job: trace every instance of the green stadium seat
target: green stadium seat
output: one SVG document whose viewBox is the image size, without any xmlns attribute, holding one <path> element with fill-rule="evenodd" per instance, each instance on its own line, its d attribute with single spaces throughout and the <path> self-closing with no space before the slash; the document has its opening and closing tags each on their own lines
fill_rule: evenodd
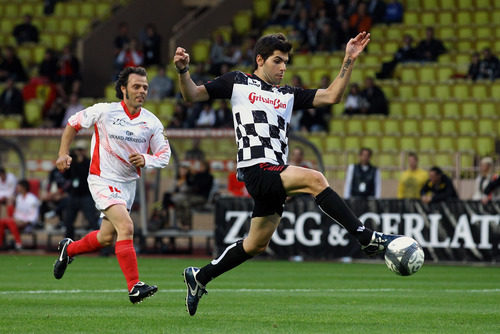
<svg viewBox="0 0 500 334">
<path fill-rule="evenodd" d="M 345 137 L 344 144 L 344 151 L 358 152 L 361 147 L 361 145 L 360 138 L 357 136 L 347 136 L 349 137 Z"/>
<path fill-rule="evenodd" d="M 104 95 L 107 100 L 111 101 L 115 101 L 117 100 L 116 96 L 116 92 L 115 88 L 113 84 L 110 84 L 105 87 L 105 91 Z"/>
<path fill-rule="evenodd" d="M 175 102 L 170 100 L 165 100 L 160 103 L 159 104 L 157 110 L 157 114 L 160 119 L 164 121 L 169 120 L 171 119 L 175 109 Z"/>
<path fill-rule="evenodd" d="M 464 137 L 459 137 L 456 139 L 457 143 L 456 145 L 457 151 L 462 152 L 475 152 L 474 137 L 466 136 L 462 136 Z"/>
<path fill-rule="evenodd" d="M 361 139 L 361 143 L 362 147 L 366 147 L 371 149 L 375 152 L 377 152 L 380 150 L 379 137 L 375 136 L 363 136 Z"/>
<path fill-rule="evenodd" d="M 324 136 L 316 135 L 310 135 L 309 134 L 308 139 L 320 152 L 324 151 L 324 146 L 325 148 L 324 141 L 325 137 Z"/>
<path fill-rule="evenodd" d="M 399 137 L 389 136 L 382 136 L 380 142 L 380 148 L 382 152 L 397 152 L 399 151 L 398 138 Z"/>
<path fill-rule="evenodd" d="M 434 156 L 434 164 L 441 167 L 442 168 L 447 169 L 454 168 L 455 164 L 454 158 L 454 154 L 446 153 L 439 153 Z"/>
<path fill-rule="evenodd" d="M 455 9 L 456 7 L 455 0 L 440 0 L 440 8 L 445 9 Z"/>
<path fill-rule="evenodd" d="M 9 2 L 4 5 L 4 11 L 3 15 L 6 17 L 13 18 L 20 16 L 20 7 L 17 2 Z"/>
<path fill-rule="evenodd" d="M 443 105 L 443 117 L 449 119 L 459 119 L 461 115 L 460 114 L 459 104 L 456 102 L 445 102 Z"/>
<path fill-rule="evenodd" d="M 448 11 L 437 12 L 437 22 L 441 25 L 450 25 L 454 24 L 454 20 L 453 13 L 454 12 Z M 455 36 L 449 35 L 443 35 L 443 28 L 441 28 L 441 34 L 438 35 L 441 39 L 446 38 L 453 37 Z M 445 28 L 448 30 L 453 30 L 450 28 Z"/>
<path fill-rule="evenodd" d="M 253 11 L 256 18 L 260 20 L 267 19 L 271 14 L 271 1 L 269 0 L 253 0 Z"/>
<path fill-rule="evenodd" d="M 447 84 L 439 84 L 435 86 L 434 87 L 434 95 L 436 98 L 443 99 L 449 99 L 451 96 L 450 86 Z"/>
<path fill-rule="evenodd" d="M 450 80 L 453 75 L 454 75 L 454 71 L 452 68 L 448 67 L 440 67 L 439 69 L 438 67 L 437 75 L 438 81 L 442 82 L 445 81 Z"/>
<path fill-rule="evenodd" d="M 0 20 L 0 30 L 6 34 L 10 35 L 14 28 L 17 23 L 17 19 L 13 19 L 4 17 Z"/>
<path fill-rule="evenodd" d="M 95 3 L 91 2 L 81 2 L 77 4 L 79 4 L 80 8 L 79 7 L 80 16 L 88 18 L 93 18 L 96 14 L 95 7 Z"/>
<path fill-rule="evenodd" d="M 310 58 L 310 62 L 309 65 L 316 66 L 325 66 L 328 64 L 328 60 L 329 56 L 327 53 L 317 52 L 313 54 L 312 54 Z"/>
<path fill-rule="evenodd" d="M 476 99 L 484 99 L 490 97 L 487 90 L 488 88 L 486 85 L 486 84 L 475 83 L 472 87 L 472 97 Z"/>
<path fill-rule="evenodd" d="M 80 5 L 77 3 L 73 2 L 69 2 L 65 4 L 65 16 L 75 18 L 80 16 Z"/>
<path fill-rule="evenodd" d="M 456 148 L 455 144 L 456 142 L 456 138 L 454 137 L 438 137 L 436 141 L 437 143 L 437 149 L 442 152 L 455 152 Z"/>
<path fill-rule="evenodd" d="M 473 136 L 477 134 L 476 126 L 476 122 L 475 120 L 467 119 L 462 119 L 458 121 L 458 131 L 461 136 Z"/>
<path fill-rule="evenodd" d="M 417 151 L 418 149 L 415 137 L 402 137 L 399 142 L 400 144 L 400 150 L 403 151 Z"/>
<path fill-rule="evenodd" d="M 478 27 L 476 30 L 476 37 L 479 38 L 489 38 L 494 35 L 494 33 L 491 27 L 487 26 L 483 26 L 485 27 Z M 490 22 L 488 21 L 482 21 L 485 22 Z"/>
<path fill-rule="evenodd" d="M 442 136 L 455 136 L 457 135 L 457 131 L 456 122 L 457 121 L 449 119 L 445 119 L 440 122 L 440 132 Z"/>
<path fill-rule="evenodd" d="M 419 78 L 420 82 L 432 82 L 436 81 L 436 68 L 428 66 L 423 66 L 418 69 Z"/>
<path fill-rule="evenodd" d="M 457 99 L 465 99 L 470 98 L 469 90 L 469 86 L 466 84 L 455 84 L 452 88 L 452 97 L 453 97 Z"/>
<path fill-rule="evenodd" d="M 345 123 L 344 119 L 334 118 L 332 118 L 329 123 L 329 132 L 334 135 L 341 135 L 345 134 Z"/>
<path fill-rule="evenodd" d="M 395 135 L 399 136 L 401 133 L 399 120 L 392 118 L 388 118 L 384 120 L 383 126 L 384 134 L 387 135 Z"/>
<path fill-rule="evenodd" d="M 432 88 L 432 86 L 425 84 L 420 84 L 416 86 L 416 97 L 420 98 L 421 99 L 429 99 L 433 97 Z"/>
<path fill-rule="evenodd" d="M 54 43 L 53 45 L 54 49 L 58 50 L 62 50 L 66 45 L 69 45 L 70 41 L 70 36 L 66 33 L 56 33 L 58 34 L 54 34 Z"/>
<path fill-rule="evenodd" d="M 475 37 L 475 33 L 473 28 L 465 26 L 461 26 L 463 27 L 458 28 L 458 34 L 457 34 L 459 39 L 471 39 Z M 458 19 L 461 20 L 460 19 L 461 15 L 465 14 L 469 15 L 470 14 L 466 13 L 461 12 L 456 15 L 458 15 Z M 460 21 L 459 22 L 459 24 L 470 24 L 468 23 L 460 23 Z"/>
<path fill-rule="evenodd" d="M 475 48 L 475 46 L 471 40 L 458 40 L 455 45 L 456 45 L 456 49 L 457 51 L 462 53 L 466 52 L 470 52 L 470 50 L 474 50 Z"/>
<path fill-rule="evenodd" d="M 438 123 L 439 122 L 434 119 L 423 119 L 420 124 L 421 126 L 421 134 L 425 136 L 431 136 L 436 135 L 439 133 L 438 128 Z"/>
<path fill-rule="evenodd" d="M 401 98 L 410 99 L 415 97 L 414 85 L 402 84 L 398 87 L 398 96 Z"/>
<path fill-rule="evenodd" d="M 397 26 L 393 25 L 392 27 L 391 25 L 391 29 L 387 29 L 385 36 L 388 40 L 401 41 L 403 38 L 403 34 L 402 29 L 401 29 Z M 370 32 L 371 34 L 373 33 L 371 32 Z"/>
<path fill-rule="evenodd" d="M 252 18 L 252 14 L 251 11 L 245 10 L 246 11 L 241 11 L 236 14 L 233 19 L 233 23 L 235 30 L 237 34 L 242 35 L 250 31 L 252 26 L 251 23 Z"/>
<path fill-rule="evenodd" d="M 365 133 L 368 135 L 379 135 L 383 134 L 382 126 L 383 122 L 383 120 L 376 118 L 370 118 L 372 119 L 367 119 L 365 122 Z"/>
<path fill-rule="evenodd" d="M 335 133 L 332 135 L 330 135 L 326 137 L 325 142 L 325 148 L 327 152 L 338 152 L 342 151 L 343 146 L 342 142 L 342 138 Z"/>
<path fill-rule="evenodd" d="M 346 126 L 347 134 L 350 135 L 360 135 L 364 134 L 363 124 L 364 126 L 364 120 L 363 119 L 355 118 L 351 118 L 346 122 Z"/>
<path fill-rule="evenodd" d="M 192 55 L 193 59 L 192 60 L 196 63 L 204 62 L 208 62 L 208 61 L 210 57 L 210 41 L 207 39 L 200 39 L 202 40 L 198 40 L 193 44 L 192 49 Z"/>
<path fill-rule="evenodd" d="M 436 19 L 436 14 L 435 16 L 434 12 L 423 12 L 420 16 L 420 24 L 422 24 L 426 26 L 431 26 L 435 24 L 437 20 Z M 435 3 L 435 1 L 431 1 L 434 3 Z"/>
<path fill-rule="evenodd" d="M 435 137 L 429 136 L 425 136 L 423 137 L 419 137 L 418 141 L 419 151 L 422 152 L 433 152 L 436 150 L 436 146 Z"/>
<path fill-rule="evenodd" d="M 476 140 L 476 149 L 477 153 L 481 156 L 487 156 L 493 154 L 495 151 L 495 146 L 494 137 L 478 137 Z"/>
<path fill-rule="evenodd" d="M 40 125 L 43 119 L 42 106 L 43 108 L 43 102 L 38 100 L 31 100 L 25 103 L 25 107 L 24 116 L 27 124 L 32 127 L 36 127 Z"/>
<path fill-rule="evenodd" d="M 86 17 L 79 17 L 75 22 L 74 29 L 77 34 L 81 36 L 88 32 L 90 28 L 91 23 L 91 19 Z"/>
<path fill-rule="evenodd" d="M 497 130 L 493 128 L 497 125 L 490 119 L 480 119 L 477 124 L 478 134 L 481 136 L 492 136 L 496 135 Z"/>
<path fill-rule="evenodd" d="M 422 118 L 421 104 L 418 102 L 407 102 L 405 106 L 405 114 L 407 118 L 413 118 L 418 119 Z"/>
<path fill-rule="evenodd" d="M 461 106 L 462 111 L 461 113 L 463 118 L 472 119 L 477 119 L 479 115 L 478 107 L 476 102 L 472 102 L 466 101 L 468 102 L 463 102 Z"/>
<path fill-rule="evenodd" d="M 433 159 L 434 153 L 419 153 L 418 157 L 419 159 L 419 167 L 424 169 L 428 169 L 433 166 L 434 166 L 434 161 Z"/>
<path fill-rule="evenodd" d="M 314 68 L 312 71 L 311 75 L 312 79 L 312 83 L 316 86 L 319 86 L 320 82 L 321 84 L 321 79 L 325 76 L 331 77 L 330 76 L 332 72 L 332 71 L 328 69 L 323 67 L 324 68 L 319 67 L 321 68 Z M 330 80 L 329 80 L 330 82 L 332 81 Z"/>
<path fill-rule="evenodd" d="M 406 11 L 404 14 L 404 18 L 403 18 L 405 26 L 406 25 L 415 25 L 420 24 L 419 14 L 417 12 L 411 11 Z"/>
<path fill-rule="evenodd" d="M 418 81 L 417 80 L 417 78 L 416 69 L 412 67 L 403 67 L 400 72 L 401 80 L 402 82 L 406 82 L 406 83 L 410 82 L 410 83 Z"/>
<path fill-rule="evenodd" d="M 432 11 L 437 10 L 440 8 L 438 2 L 434 0 L 423 0 L 421 1 L 421 5 L 426 11 L 428 10 Z"/>
<path fill-rule="evenodd" d="M 420 134 L 419 127 L 419 121 L 415 120 L 406 119 L 401 122 L 401 126 L 403 135 L 408 136 L 414 135 L 418 135 Z"/>
<path fill-rule="evenodd" d="M 475 3 L 476 7 L 482 9 L 491 9 L 491 4 L 490 0 L 476 0 Z M 494 1 L 496 0 L 492 0 Z"/>
<path fill-rule="evenodd" d="M 500 109 L 497 104 L 496 104 L 492 102 L 483 102 L 479 104 L 480 114 L 481 118 L 499 118 L 500 116 Z"/>
<path fill-rule="evenodd" d="M 73 18 L 62 18 L 64 19 L 59 19 L 59 29 L 69 34 L 73 34 L 73 33 L 75 29 L 75 19 Z"/>
<path fill-rule="evenodd" d="M 111 7 L 112 9 L 111 3 L 102 2 L 98 2 L 95 6 L 95 10 L 96 14 L 97 17 L 104 18 L 110 15 L 111 13 Z"/>
<path fill-rule="evenodd" d="M 428 118 L 436 119 L 440 119 L 441 117 L 440 106 L 441 105 L 436 102 L 428 102 L 423 105 L 423 117 Z"/>
</svg>

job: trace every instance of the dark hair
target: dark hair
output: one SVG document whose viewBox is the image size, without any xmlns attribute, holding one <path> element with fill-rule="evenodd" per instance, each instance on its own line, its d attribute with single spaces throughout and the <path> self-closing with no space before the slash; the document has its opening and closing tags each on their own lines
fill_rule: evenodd
<svg viewBox="0 0 500 334">
<path fill-rule="evenodd" d="M 418 160 L 418 156 L 416 152 L 409 152 L 408 155 L 408 157 L 413 157 L 417 160 Z"/>
<path fill-rule="evenodd" d="M 121 71 L 115 84 L 116 96 L 117 98 L 122 99 L 123 99 L 123 94 L 121 90 L 121 86 L 127 86 L 128 80 L 130 74 L 137 74 L 141 76 L 147 76 L 147 74 L 146 70 L 142 67 L 127 67 Z"/>
<path fill-rule="evenodd" d="M 359 152 L 359 154 L 362 154 L 363 151 L 367 151 L 370 155 L 371 157 L 373 152 L 372 149 L 366 147 L 362 147 Z"/>
<path fill-rule="evenodd" d="M 276 33 L 263 36 L 259 38 L 255 45 L 254 50 L 254 65 L 256 69 L 257 67 L 256 58 L 259 54 L 265 60 L 274 53 L 275 49 L 286 53 L 290 52 L 292 45 L 286 38 L 284 34 L 280 33 Z"/>
<path fill-rule="evenodd" d="M 437 167 L 438 166 L 434 166 L 429 170 L 432 171 L 439 175 L 443 175 L 444 174 L 441 168 Z"/>
<path fill-rule="evenodd" d="M 5 174 L 6 172 L 5 168 L 1 166 L 0 167 L 0 174 Z"/>
<path fill-rule="evenodd" d="M 30 185 L 29 182 L 25 179 L 21 179 L 23 180 L 18 181 L 18 185 L 19 185 L 24 188 L 28 193 L 30 189 Z"/>
</svg>

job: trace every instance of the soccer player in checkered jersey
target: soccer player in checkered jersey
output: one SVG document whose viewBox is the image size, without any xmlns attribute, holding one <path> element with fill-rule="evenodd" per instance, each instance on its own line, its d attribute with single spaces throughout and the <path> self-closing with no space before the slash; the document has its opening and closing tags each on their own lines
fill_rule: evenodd
<svg viewBox="0 0 500 334">
<path fill-rule="evenodd" d="M 305 89 L 287 86 L 279 86 L 286 70 L 291 45 L 283 34 L 275 34 L 263 36 L 257 41 L 254 52 L 255 68 L 253 75 L 236 71 L 227 73 L 206 84 L 198 86 L 191 80 L 188 67 L 190 58 L 185 49 L 178 47 L 174 57 L 174 63 L 178 71 L 181 91 L 186 101 L 204 101 L 217 98 L 231 99 L 236 138 L 238 147 L 237 162 L 238 176 L 245 184 L 254 201 L 254 205 L 250 228 L 247 237 L 227 247 L 219 257 L 200 269 L 192 267 L 186 268 L 183 273 L 187 289 L 186 305 L 190 315 L 195 315 L 199 300 L 206 292 L 205 286 L 213 279 L 265 250 L 280 221 L 286 197 L 304 193 L 313 195 L 318 205 L 324 213 L 344 226 L 359 242 L 363 250 L 370 255 L 382 253 L 390 241 L 397 237 L 372 231 L 364 226 L 329 185 L 323 174 L 315 170 L 287 164 L 289 124 L 292 110 L 326 106 L 340 102 L 348 83 L 355 61 L 370 41 L 370 33 L 362 32 L 348 42 L 340 72 L 332 83 L 325 89 Z"/>
<path fill-rule="evenodd" d="M 164 135 L 164 129 L 160 120 L 148 110 L 142 108 L 148 92 L 148 84 L 146 70 L 140 67 L 128 67 L 121 72 L 116 83 L 116 95 L 122 102 L 96 104 L 79 112 L 70 118 L 62 136 L 58 157 L 56 164 L 59 170 L 63 171 L 69 168 L 71 161 L 69 150 L 72 141 L 80 129 L 94 127 L 91 145 L 92 155 L 88 179 L 89 188 L 97 207 L 103 217 L 100 230 L 91 232 L 76 242 L 66 237 L 59 244 L 60 254 L 54 265 L 54 275 L 56 279 L 62 278 L 68 264 L 72 262 L 74 255 L 96 251 L 103 247 L 111 245 L 116 237 L 115 252 L 118 262 L 127 283 L 131 303 L 137 303 L 157 292 L 157 286 L 150 286 L 139 280 L 138 266 L 133 241 L 134 225 L 129 213 L 134 200 L 137 180 L 141 174 L 141 168 L 162 168 L 168 164 L 170 156 L 170 147 Z"/>
</svg>

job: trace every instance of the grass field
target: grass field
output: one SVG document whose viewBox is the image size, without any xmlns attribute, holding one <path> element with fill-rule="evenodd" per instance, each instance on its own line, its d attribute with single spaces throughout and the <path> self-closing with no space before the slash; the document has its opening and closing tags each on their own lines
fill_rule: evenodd
<svg viewBox="0 0 500 334">
<path fill-rule="evenodd" d="M 313 262 L 250 261 L 212 282 L 208 287 L 209 294 L 201 300 L 196 316 L 190 317 L 184 309 L 185 291 L 180 272 L 188 265 L 203 265 L 207 259 L 138 258 L 142 281 L 159 285 L 159 291 L 154 297 L 136 305 L 129 303 L 123 276 L 114 257 L 79 257 L 71 264 L 62 280 L 56 281 L 51 274 L 54 256 L 0 255 L 0 333 L 371 333 L 500 333 L 500 267 L 439 266 L 426 265 L 413 277 L 400 277 L 388 271 L 384 264 Z"/>
</svg>

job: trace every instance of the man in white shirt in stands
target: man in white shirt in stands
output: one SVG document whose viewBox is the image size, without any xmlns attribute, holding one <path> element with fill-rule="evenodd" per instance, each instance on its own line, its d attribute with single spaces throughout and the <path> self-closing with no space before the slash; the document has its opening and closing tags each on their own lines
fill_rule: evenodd
<svg viewBox="0 0 500 334">
<path fill-rule="evenodd" d="M 126 67 L 120 74 L 116 83 L 116 96 L 123 101 L 114 103 L 99 103 L 83 110 L 71 117 L 63 133 L 56 166 L 62 171 L 69 168 L 71 161 L 69 154 L 70 145 L 80 128 L 95 128 L 91 143 L 91 160 L 88 181 L 90 192 L 103 219 L 100 230 L 91 232 L 77 242 L 65 237 L 59 244 L 60 254 L 54 266 L 54 275 L 56 279 L 62 278 L 67 267 L 75 255 L 91 252 L 112 244 L 116 235 L 115 254 L 127 282 L 130 301 L 135 304 L 156 293 L 158 287 L 147 285 L 139 280 L 137 261 L 133 243 L 134 225 L 129 213 L 135 197 L 136 181 L 141 175 L 141 168 L 162 168 L 168 164 L 170 156 L 170 147 L 164 135 L 164 129 L 160 120 L 148 110 L 142 108 L 148 92 L 148 84 L 146 70 L 141 67 Z"/>
</svg>

